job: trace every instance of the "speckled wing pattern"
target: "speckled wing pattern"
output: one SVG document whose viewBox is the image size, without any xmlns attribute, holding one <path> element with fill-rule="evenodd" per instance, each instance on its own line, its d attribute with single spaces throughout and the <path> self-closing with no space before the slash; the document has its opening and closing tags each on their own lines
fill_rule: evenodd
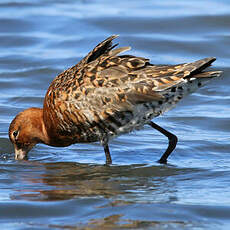
<svg viewBox="0 0 230 230">
<path fill-rule="evenodd" d="M 60 145 L 68 145 L 77 142 L 87 142 L 100 141 L 105 142 L 112 137 L 120 134 L 125 133 L 142 126 L 148 121 L 174 106 L 183 96 L 193 91 L 200 85 L 202 85 L 203 79 L 207 79 L 219 74 L 218 71 L 214 72 L 201 72 L 215 60 L 215 58 L 206 58 L 192 63 L 188 63 L 177 65 L 156 65 L 150 64 L 149 60 L 145 58 L 119 54 L 130 49 L 130 47 L 115 48 L 117 44 L 113 46 L 111 41 L 118 36 L 113 35 L 99 44 L 84 58 L 76 65 L 68 69 L 56 77 L 50 86 L 47 92 L 44 103 L 44 119 L 49 129 L 54 131 L 50 135 L 58 134 L 60 141 Z"/>
</svg>

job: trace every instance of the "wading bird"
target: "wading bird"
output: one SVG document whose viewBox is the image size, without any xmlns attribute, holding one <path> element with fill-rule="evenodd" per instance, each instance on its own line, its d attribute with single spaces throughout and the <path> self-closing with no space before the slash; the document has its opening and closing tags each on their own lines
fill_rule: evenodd
<svg viewBox="0 0 230 230">
<path fill-rule="evenodd" d="M 163 134 L 169 139 L 168 147 L 160 159 L 159 163 L 167 163 L 167 158 L 177 145 L 177 137 L 151 121 L 153 118 L 158 116 L 174 107 L 183 97 L 207 83 L 210 79 L 221 75 L 221 71 L 212 71 L 204 72 L 205 68 L 211 65 L 216 59 L 213 57 L 206 58 L 190 63 L 174 65 L 155 65 L 150 63 L 149 59 L 128 55 L 120 55 L 120 53 L 129 50 L 130 47 L 114 48 L 118 45 L 113 45 L 112 42 L 118 35 L 113 35 L 100 43 L 84 58 L 77 64 L 63 72 L 54 79 L 47 91 L 44 101 L 43 108 L 29 108 L 19 113 L 13 120 L 9 128 L 9 137 L 15 148 L 15 159 L 25 159 L 28 153 L 37 143 L 41 143 L 52 146 L 62 147 L 77 143 L 87 143 L 99 141 L 104 148 L 107 165 L 112 163 L 108 144 L 111 139 L 122 134 L 128 133 L 133 130 L 142 128 L 146 123 Z"/>
</svg>

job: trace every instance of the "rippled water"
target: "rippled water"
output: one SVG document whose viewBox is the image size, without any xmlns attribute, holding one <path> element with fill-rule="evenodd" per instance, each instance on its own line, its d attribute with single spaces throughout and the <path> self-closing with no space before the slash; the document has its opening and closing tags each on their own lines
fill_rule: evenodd
<svg viewBox="0 0 230 230">
<path fill-rule="evenodd" d="M 0 5 L 0 187 L 0 217 L 1 229 L 171 229 L 230 229 L 230 160 L 229 155 L 230 143 L 230 93 L 230 57 L 229 53 L 230 39 L 229 23 L 230 19 L 230 4 L 228 0 L 181 1 L 161 0 L 138 1 L 68 0 L 62 1 L 46 0 L 1 0 Z M 92 48 L 99 42 L 111 34 L 120 34 L 119 43 L 124 46 L 130 45 L 134 48 L 129 53 L 151 58 L 152 62 L 158 64 L 162 63 L 173 64 L 192 61 L 203 57 L 216 56 L 217 60 L 212 68 L 224 71 L 224 75 L 185 99 L 173 110 L 154 121 L 177 135 L 179 139 L 178 146 L 169 159 L 169 165 L 161 165 L 156 162 L 167 146 L 167 139 L 149 127 L 141 131 L 122 136 L 111 142 L 110 146 L 114 165 L 108 167 L 104 165 L 105 158 L 102 147 L 97 143 L 89 145 L 78 144 L 65 148 L 54 148 L 42 145 L 36 146 L 30 153 L 28 161 L 18 162 L 14 160 L 12 147 L 8 139 L 8 127 L 12 119 L 19 111 L 32 106 L 41 107 L 44 95 L 51 81 L 57 74 L 76 63 Z"/>
</svg>

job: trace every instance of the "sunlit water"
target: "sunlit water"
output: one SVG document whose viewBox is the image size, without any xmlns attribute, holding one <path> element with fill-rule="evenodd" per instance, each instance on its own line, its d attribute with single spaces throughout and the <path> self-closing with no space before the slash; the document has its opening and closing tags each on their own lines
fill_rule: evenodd
<svg viewBox="0 0 230 230">
<path fill-rule="evenodd" d="M 198 1 L 154 1 L 121 1 L 91 1 L 13 0 L 1 0 L 0 5 L 0 187 L 0 219 L 1 229 L 168 229 L 230 229 L 230 135 L 230 93 L 230 57 L 229 53 L 230 41 L 229 23 L 230 19 L 230 4 L 228 0 Z M 39 144 L 30 152 L 29 161 L 18 162 L 14 160 L 13 149 L 8 139 L 8 127 L 15 114 L 28 107 L 41 107 L 44 95 L 51 81 L 57 74 L 76 63 L 99 42 L 112 34 L 120 34 L 119 43 L 124 46 L 132 45 L 131 54 L 149 57 L 154 64 L 174 64 L 192 61 L 209 56 L 216 56 L 217 60 L 212 68 L 224 71 L 224 75 L 185 99 L 173 110 L 154 121 L 160 125 L 177 135 L 179 139 L 178 146 L 169 159 L 169 165 L 161 165 L 156 162 L 167 147 L 167 139 L 148 126 L 143 130 L 120 137 L 111 142 L 110 146 L 114 165 L 108 167 L 104 165 L 105 159 L 103 148 L 98 144 L 78 144 L 65 148 L 53 148 Z"/>
</svg>

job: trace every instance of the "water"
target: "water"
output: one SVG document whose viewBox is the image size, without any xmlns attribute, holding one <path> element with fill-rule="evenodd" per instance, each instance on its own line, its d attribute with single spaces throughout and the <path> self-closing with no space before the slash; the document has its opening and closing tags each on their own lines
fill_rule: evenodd
<svg viewBox="0 0 230 230">
<path fill-rule="evenodd" d="M 0 179 L 0 217 L 1 229 L 163 229 L 230 229 L 230 161 L 229 156 L 230 144 L 230 109 L 229 104 L 230 76 L 230 57 L 229 53 L 230 37 L 229 25 L 230 15 L 230 5 L 228 0 L 180 1 L 158 1 L 154 0 L 144 1 L 113 1 L 97 0 L 93 1 L 15 0 L 1 0 L 0 5 Z M 156 162 L 167 147 L 167 139 L 149 126 L 141 131 L 122 136 L 111 142 L 110 146 L 114 165 L 109 167 L 104 166 L 105 158 L 102 147 L 98 144 L 78 144 L 65 148 L 54 148 L 38 144 L 30 153 L 28 161 L 18 162 L 14 160 L 13 149 L 8 139 L 8 127 L 15 114 L 28 107 L 41 107 L 44 95 L 51 81 L 57 74 L 76 63 L 99 42 L 112 34 L 120 34 L 119 43 L 124 46 L 130 45 L 134 48 L 129 53 L 148 57 L 155 64 L 165 63 L 172 64 L 192 61 L 209 56 L 216 56 L 217 60 L 212 68 L 224 71 L 224 75 L 185 99 L 173 110 L 154 121 L 160 125 L 177 135 L 179 139 L 178 146 L 169 159 L 169 165 L 161 165 Z"/>
</svg>

